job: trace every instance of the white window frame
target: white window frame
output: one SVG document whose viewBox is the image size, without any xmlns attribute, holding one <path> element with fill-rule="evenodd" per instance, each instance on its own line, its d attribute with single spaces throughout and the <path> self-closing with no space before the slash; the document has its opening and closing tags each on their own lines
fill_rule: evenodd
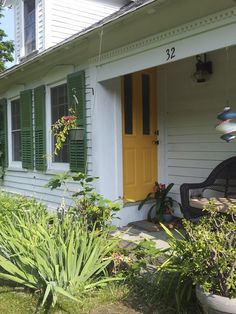
<svg viewBox="0 0 236 314">
<path fill-rule="evenodd" d="M 20 56 L 22 58 L 26 57 L 29 55 L 33 54 L 33 53 L 38 51 L 39 43 L 39 38 L 38 34 L 39 26 L 39 16 L 38 12 L 39 0 L 35 0 L 35 49 L 28 54 L 26 56 L 25 47 L 24 28 L 24 0 L 21 0 L 21 21 L 22 21 L 21 25 L 22 29 L 21 36 L 21 40 L 22 44 Z"/>
<path fill-rule="evenodd" d="M 8 99 L 7 104 L 7 114 L 8 132 L 8 161 L 9 163 L 8 168 L 17 169 L 23 169 L 22 166 L 22 161 L 13 161 L 12 156 L 13 151 L 12 150 L 12 120 L 11 103 L 12 101 L 20 99 L 20 95 L 19 95 Z"/>
<path fill-rule="evenodd" d="M 46 135 L 47 141 L 46 150 L 47 148 L 48 162 L 48 170 L 65 171 L 69 171 L 70 167 L 69 163 L 63 163 L 53 162 L 52 157 L 52 142 L 51 123 L 51 88 L 56 87 L 60 85 L 67 84 L 67 80 L 65 79 L 55 83 L 47 85 L 46 88 Z"/>
</svg>

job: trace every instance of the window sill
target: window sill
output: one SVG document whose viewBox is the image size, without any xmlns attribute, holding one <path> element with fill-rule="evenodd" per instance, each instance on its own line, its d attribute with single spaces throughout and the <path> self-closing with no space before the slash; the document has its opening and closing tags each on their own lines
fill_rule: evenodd
<svg viewBox="0 0 236 314">
<path fill-rule="evenodd" d="M 48 173 L 52 172 L 51 173 L 63 172 L 68 171 L 70 170 L 69 163 L 52 163 L 48 169 L 47 172 Z"/>
<path fill-rule="evenodd" d="M 19 61 L 22 62 L 29 60 L 30 58 L 38 54 L 39 51 L 37 49 L 35 50 L 34 50 L 30 53 L 27 55 L 20 57 Z"/>
<path fill-rule="evenodd" d="M 18 167 L 11 166 L 7 168 L 6 167 L 6 171 L 13 172 L 25 172 L 23 173 L 29 172 L 27 171 L 29 170 Z"/>
</svg>

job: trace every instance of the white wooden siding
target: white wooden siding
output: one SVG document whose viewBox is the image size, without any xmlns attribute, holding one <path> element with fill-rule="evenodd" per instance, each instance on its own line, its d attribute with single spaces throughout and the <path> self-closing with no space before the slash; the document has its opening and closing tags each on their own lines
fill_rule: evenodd
<svg viewBox="0 0 236 314">
<path fill-rule="evenodd" d="M 22 16 L 21 5 L 21 1 L 19 0 L 17 0 L 14 9 L 15 28 L 15 55 L 16 63 L 19 63 L 21 51 L 22 43 L 22 35 L 23 27 L 21 26 L 22 24 Z"/>
<path fill-rule="evenodd" d="M 169 64 L 162 67 L 165 71 L 160 71 L 159 80 L 165 80 L 166 84 L 165 88 L 159 91 L 160 95 L 160 99 L 165 99 L 163 104 L 159 105 L 164 106 L 166 131 L 165 148 L 166 164 L 165 169 L 167 181 L 174 183 L 173 194 L 179 200 L 179 188 L 182 183 L 200 182 L 206 179 L 215 166 L 224 160 L 232 156 L 236 155 L 236 142 L 226 143 L 220 139 L 220 134 L 215 131 L 215 126 L 217 122 L 216 116 L 227 104 L 228 98 L 232 106 L 232 110 L 236 111 L 236 97 L 235 93 L 236 71 L 236 60 L 235 47 L 229 49 L 229 64 L 227 72 L 227 55 L 225 49 L 207 54 L 207 58 L 213 62 L 213 73 L 210 80 L 206 83 L 197 83 L 193 81 L 192 76 L 195 70 L 196 58 L 190 58 Z"/>
<path fill-rule="evenodd" d="M 38 0 L 38 6 L 36 12 L 37 12 L 37 16 L 36 20 L 38 20 L 37 27 L 36 26 L 37 33 L 36 38 L 37 36 L 37 47 L 39 52 L 43 51 L 45 48 L 45 29 L 44 24 L 45 26 L 44 12 L 45 8 L 44 7 L 44 1 L 42 0 Z"/>
<path fill-rule="evenodd" d="M 49 45 L 54 45 L 74 34 L 91 25 L 118 10 L 120 6 L 116 3 L 108 4 L 102 2 L 98 2 L 86 0 L 69 0 L 65 2 L 64 0 L 52 0 L 50 3 L 46 4 L 46 11 L 49 4 L 50 6 L 51 15 L 50 20 L 50 26 L 46 24 L 46 28 L 50 28 L 51 44 Z"/>
<path fill-rule="evenodd" d="M 46 204 L 51 208 L 57 208 L 60 204 L 63 193 L 63 189 L 62 188 L 51 191 L 49 188 L 45 188 L 45 185 L 51 177 L 53 175 L 49 172 L 45 173 L 34 171 L 28 171 L 21 169 L 6 169 L 6 171 L 2 187 L 3 190 L 7 191 L 21 194 L 27 196 L 32 196 Z M 91 114 L 91 90 L 87 89 L 86 92 L 86 117 L 87 139 L 87 170 L 88 174 L 92 175 L 93 170 L 92 163 L 92 137 Z M 69 183 L 69 194 L 65 194 L 65 201 L 68 206 L 72 204 L 71 194 L 79 188 L 78 183 Z M 90 87 L 90 80 L 89 73 L 87 70 L 85 75 L 86 81 L 86 87 Z M 46 106 L 50 106 L 49 102 Z M 57 173 L 60 171 L 55 171 L 53 172 Z"/>
<path fill-rule="evenodd" d="M 69 0 L 65 2 L 64 0 L 36 0 L 36 34 L 37 50 L 40 52 L 60 42 L 74 34 L 91 25 L 116 11 L 124 4 L 123 1 L 114 1 L 110 4 L 102 1 L 84 0 L 76 1 L 78 0 Z M 23 5 L 22 0 L 16 0 L 14 7 L 15 13 L 15 47 L 16 63 L 19 63 L 24 56 L 23 37 L 24 32 L 23 9 Z"/>
</svg>

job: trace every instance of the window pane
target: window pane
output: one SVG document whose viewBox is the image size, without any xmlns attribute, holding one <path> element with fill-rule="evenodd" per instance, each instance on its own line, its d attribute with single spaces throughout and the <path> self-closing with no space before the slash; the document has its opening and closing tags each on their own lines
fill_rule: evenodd
<svg viewBox="0 0 236 314">
<path fill-rule="evenodd" d="M 68 85 L 64 84 L 53 88 L 51 88 L 51 110 L 52 124 L 56 122 L 57 120 L 63 116 L 68 115 L 67 93 L 67 86 Z M 69 145 L 68 138 L 65 143 L 63 145 L 62 149 L 59 151 L 57 156 L 54 156 L 54 162 L 69 162 Z M 55 140 L 53 137 L 52 150 L 53 151 L 55 147 Z"/>
<path fill-rule="evenodd" d="M 36 49 L 36 35 L 35 22 L 36 24 L 35 15 L 35 0 L 25 0 L 24 3 L 24 37 L 25 49 L 25 53 L 26 55 Z"/>
<path fill-rule="evenodd" d="M 21 161 L 21 135 L 20 116 L 20 100 L 18 99 L 11 102 L 11 112 L 12 132 L 12 160 L 15 161 Z"/>
<path fill-rule="evenodd" d="M 125 130 L 125 134 L 132 134 L 133 132 L 133 115 L 132 100 L 133 102 L 132 95 L 132 75 L 130 74 L 124 76 L 124 118 Z"/>
<path fill-rule="evenodd" d="M 142 77 L 142 104 L 143 122 L 143 134 L 145 135 L 149 135 L 150 133 L 150 80 L 149 75 L 145 74 L 143 74 Z"/>
<path fill-rule="evenodd" d="M 16 131 L 12 132 L 12 160 L 15 161 L 21 161 L 21 131 Z"/>
</svg>

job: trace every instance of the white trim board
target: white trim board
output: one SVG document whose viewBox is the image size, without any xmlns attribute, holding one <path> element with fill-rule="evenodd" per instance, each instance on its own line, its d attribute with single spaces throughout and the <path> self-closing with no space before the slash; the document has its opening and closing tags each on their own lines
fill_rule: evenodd
<svg viewBox="0 0 236 314">
<path fill-rule="evenodd" d="M 224 47 L 231 46 L 236 44 L 236 7 L 217 14 L 209 16 L 204 19 L 194 21 L 177 28 L 158 34 L 154 36 L 107 53 L 101 56 L 99 60 L 93 59 L 90 60 L 91 63 L 100 63 L 97 65 L 98 75 L 98 81 L 102 81 L 144 69 L 172 62 L 209 51 L 213 51 Z M 175 47 L 175 58 L 168 60 L 166 50 Z"/>
</svg>

